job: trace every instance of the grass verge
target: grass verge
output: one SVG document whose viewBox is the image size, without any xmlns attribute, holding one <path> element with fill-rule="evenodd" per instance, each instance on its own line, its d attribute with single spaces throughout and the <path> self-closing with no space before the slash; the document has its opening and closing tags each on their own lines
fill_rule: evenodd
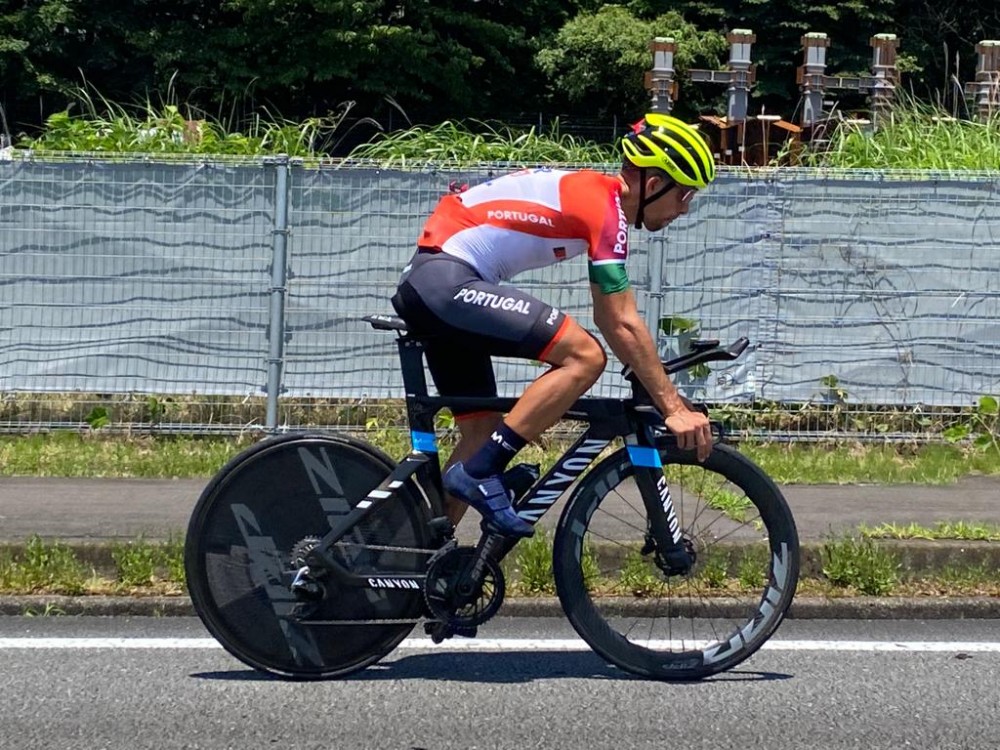
<svg viewBox="0 0 1000 750">
<path fill-rule="evenodd" d="M 821 545 L 804 546 L 799 594 L 832 597 L 855 596 L 1000 596 L 996 549 L 985 540 L 967 542 L 981 546 L 971 551 L 963 545 L 942 548 L 936 542 L 961 540 L 942 536 L 949 527 L 943 524 L 933 529 L 914 528 L 909 542 L 869 537 L 871 530 L 825 540 Z M 182 595 L 185 591 L 182 539 L 178 536 L 164 542 L 140 539 L 99 548 L 79 548 L 33 536 L 21 544 L 0 546 L 0 595 L 38 594 L 142 596 Z M 599 595 L 645 598 L 665 595 L 663 576 L 637 551 L 612 553 L 616 563 L 609 565 L 606 550 L 587 548 L 583 560 L 585 577 L 591 590 Z M 760 592 L 765 562 L 761 548 L 735 546 L 716 549 L 697 565 L 694 584 L 700 594 L 726 597 Z M 552 534 L 543 528 L 535 537 L 519 544 L 503 563 L 510 596 L 552 596 L 555 592 L 552 559 Z"/>
<path fill-rule="evenodd" d="M 108 435 L 97 432 L 56 432 L 32 435 L 0 436 L 0 476 L 123 478 L 209 478 L 232 456 L 252 444 L 256 438 L 187 437 L 152 435 Z M 744 442 L 739 449 L 763 467 L 779 484 L 893 484 L 900 483 L 947 484 L 969 475 L 1000 475 L 1000 455 L 996 450 L 937 444 L 922 445 L 818 443 L 781 444 Z M 399 429 L 376 429 L 351 433 L 370 441 L 394 458 L 401 458 L 409 449 L 408 435 Z M 519 459 L 549 467 L 569 443 L 567 438 L 547 437 L 526 447 Z M 446 428 L 440 435 L 441 456 L 444 460 L 454 446 L 454 431 Z"/>
</svg>

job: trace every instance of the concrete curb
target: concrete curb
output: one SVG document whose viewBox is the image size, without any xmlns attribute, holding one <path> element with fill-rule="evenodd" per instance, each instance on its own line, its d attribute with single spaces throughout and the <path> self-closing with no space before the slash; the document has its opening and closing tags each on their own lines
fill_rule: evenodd
<svg viewBox="0 0 1000 750">
<path fill-rule="evenodd" d="M 878 548 L 892 553 L 896 558 L 902 571 L 917 575 L 931 576 L 939 572 L 969 569 L 1000 570 L 1000 542 L 956 540 L 892 539 L 874 539 Z M 116 575 L 116 566 L 112 554 L 116 546 L 130 542 L 62 540 L 81 562 L 91 567 L 100 575 L 113 579 Z M 804 539 L 800 544 L 800 577 L 821 577 L 823 567 L 821 555 L 825 544 L 835 540 Z M 0 559 L 5 555 L 23 555 L 26 544 L 22 542 L 0 541 Z M 620 545 L 600 545 L 596 551 L 614 558 L 621 557 Z M 146 540 L 151 544 L 157 545 L 161 542 Z M 737 547 L 743 543 L 735 542 L 732 546 Z M 45 540 L 49 542 L 61 540 Z"/>
<path fill-rule="evenodd" d="M 946 619 L 1000 619 L 1000 597 L 937 597 L 915 598 L 891 597 L 852 597 L 834 598 L 803 597 L 795 599 L 788 615 L 789 619 L 911 620 Z M 0 596 L 0 616 L 94 616 L 139 617 L 194 616 L 194 611 L 188 596 L 135 597 L 27 595 L 23 596 Z M 565 617 L 556 597 L 525 597 L 505 600 L 499 616 L 518 617 Z M 621 616 L 663 615 L 662 602 L 638 599 L 616 598 L 613 602 Z"/>
</svg>

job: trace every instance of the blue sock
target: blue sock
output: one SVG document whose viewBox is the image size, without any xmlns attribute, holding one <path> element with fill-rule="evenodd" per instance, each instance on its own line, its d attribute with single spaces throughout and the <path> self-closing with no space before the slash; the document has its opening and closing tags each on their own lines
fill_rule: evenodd
<svg viewBox="0 0 1000 750">
<path fill-rule="evenodd" d="M 472 477 L 480 479 L 493 475 L 502 473 L 515 455 L 526 445 L 527 441 L 510 428 L 506 423 L 503 423 L 492 433 L 489 440 L 471 457 L 464 464 L 465 471 Z"/>
</svg>

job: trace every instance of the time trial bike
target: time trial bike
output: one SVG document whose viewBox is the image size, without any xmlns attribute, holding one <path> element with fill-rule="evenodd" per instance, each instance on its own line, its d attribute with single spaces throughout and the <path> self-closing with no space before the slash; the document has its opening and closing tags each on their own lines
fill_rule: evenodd
<svg viewBox="0 0 1000 750">
<path fill-rule="evenodd" d="M 289 433 L 261 441 L 230 460 L 205 488 L 193 512 L 186 538 L 185 564 L 191 601 L 207 629 L 232 655 L 254 668 L 285 677 L 311 679 L 340 677 L 372 665 L 394 650 L 419 623 L 436 642 L 455 635 L 471 636 L 500 609 L 507 588 L 503 560 L 518 541 L 483 530 L 475 547 L 460 545 L 445 514 L 434 417 L 445 406 L 509 412 L 515 398 L 458 398 L 429 395 L 423 367 L 424 339 L 411 334 L 400 318 L 373 314 L 365 318 L 374 328 L 396 332 L 413 450 L 398 463 L 365 441 L 334 433 Z M 712 421 L 715 443 L 708 459 L 698 463 L 693 452 L 680 450 L 638 379 L 625 368 L 632 394 L 627 399 L 581 397 L 563 417 L 586 425 L 563 455 L 540 477 L 522 465 L 508 475 L 518 515 L 536 524 L 568 492 L 555 532 L 552 553 L 555 588 L 563 610 L 580 637 L 605 660 L 629 672 L 660 680 L 692 680 L 730 669 L 754 653 L 774 633 L 792 602 L 799 573 L 799 544 L 794 520 L 779 488 L 757 465 L 725 442 L 721 424 Z M 715 340 L 694 342 L 691 351 L 663 364 L 668 375 L 707 362 L 737 359 L 749 343 L 741 338 L 725 349 Z"/>
</svg>

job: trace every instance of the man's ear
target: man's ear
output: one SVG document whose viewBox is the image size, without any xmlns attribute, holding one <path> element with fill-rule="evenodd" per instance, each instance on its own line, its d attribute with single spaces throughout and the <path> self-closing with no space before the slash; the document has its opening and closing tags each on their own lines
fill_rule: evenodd
<svg viewBox="0 0 1000 750">
<path fill-rule="evenodd" d="M 646 189 L 647 195 L 654 195 L 668 186 L 670 181 L 662 174 L 654 173 L 647 177 Z"/>
</svg>

